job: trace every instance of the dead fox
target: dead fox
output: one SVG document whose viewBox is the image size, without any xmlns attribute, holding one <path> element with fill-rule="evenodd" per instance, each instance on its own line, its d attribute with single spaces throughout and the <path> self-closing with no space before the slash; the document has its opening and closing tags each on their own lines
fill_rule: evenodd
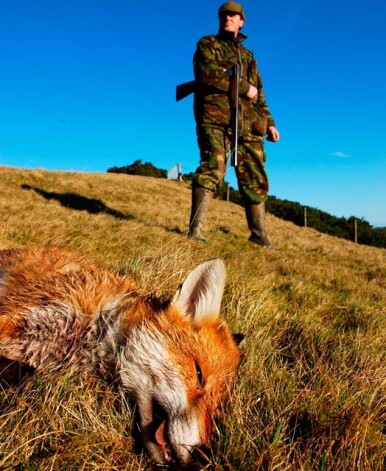
<svg viewBox="0 0 386 471">
<path fill-rule="evenodd" d="M 236 374 L 241 356 L 238 344 L 242 338 L 241 334 L 232 335 L 226 321 L 219 316 L 226 274 L 224 264 L 219 258 L 203 263 L 192 271 L 169 303 L 162 303 L 153 296 L 140 291 L 130 277 L 117 275 L 79 256 L 54 247 L 0 250 L 0 356 L 38 370 L 65 368 L 97 374 L 105 379 L 117 381 L 138 405 L 140 430 L 143 442 L 151 458 L 158 464 L 165 464 L 175 459 L 182 462 L 189 461 L 193 447 L 209 446 L 213 428 L 213 422 Z"/>
</svg>

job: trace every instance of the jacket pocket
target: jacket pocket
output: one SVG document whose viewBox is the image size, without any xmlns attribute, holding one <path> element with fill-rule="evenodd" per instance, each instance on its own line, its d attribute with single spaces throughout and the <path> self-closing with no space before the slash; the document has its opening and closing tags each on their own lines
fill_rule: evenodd
<svg viewBox="0 0 386 471">
<path fill-rule="evenodd" d="M 264 136 L 266 134 L 268 125 L 267 121 L 267 117 L 265 113 L 261 110 L 258 108 L 256 108 L 255 111 L 251 127 L 252 133 L 252 134 L 260 136 Z"/>
</svg>

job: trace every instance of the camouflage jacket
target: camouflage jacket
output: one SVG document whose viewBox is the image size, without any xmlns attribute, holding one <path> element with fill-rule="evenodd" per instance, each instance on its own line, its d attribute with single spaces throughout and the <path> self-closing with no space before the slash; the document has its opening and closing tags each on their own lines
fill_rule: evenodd
<svg viewBox="0 0 386 471">
<path fill-rule="evenodd" d="M 261 77 L 252 53 L 241 44 L 247 36 L 239 33 L 235 39 L 221 32 L 217 35 L 211 35 L 201 38 L 197 45 L 193 60 L 194 71 L 196 84 L 194 103 L 194 111 L 197 124 L 211 124 L 229 127 L 230 123 L 230 105 L 229 101 L 230 85 L 230 77 L 228 72 L 237 61 L 241 64 L 240 83 L 239 92 L 240 96 L 239 111 L 239 135 L 247 139 L 264 135 L 267 126 L 274 125 L 274 121 L 266 104 Z M 250 101 L 245 95 L 249 89 L 250 83 L 258 88 L 258 97 Z"/>
</svg>

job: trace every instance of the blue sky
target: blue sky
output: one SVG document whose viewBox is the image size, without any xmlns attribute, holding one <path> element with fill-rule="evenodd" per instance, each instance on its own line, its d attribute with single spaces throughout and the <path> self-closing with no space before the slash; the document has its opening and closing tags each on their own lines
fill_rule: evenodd
<svg viewBox="0 0 386 471">
<path fill-rule="evenodd" d="M 1 0 L 0 28 L 1 58 L 0 91 L 0 164 L 28 168 L 106 172 L 109 167 L 127 165 L 138 159 L 151 162 L 158 167 L 168 169 L 180 161 L 184 173 L 193 172 L 199 163 L 192 109 L 192 96 L 175 103 L 175 85 L 192 79 L 192 58 L 196 43 L 201 36 L 218 32 L 217 10 L 221 2 L 199 0 L 162 2 L 151 0 Z M 372 226 L 386 226 L 386 12 L 386 0 L 278 0 L 274 2 L 242 1 L 246 14 L 246 22 L 243 31 L 248 37 L 245 44 L 256 56 L 263 79 L 267 100 L 281 135 L 279 143 L 267 143 L 270 194 L 317 208 L 337 216 L 365 218 Z M 235 187 L 234 171 L 230 167 L 225 178 Z"/>
</svg>

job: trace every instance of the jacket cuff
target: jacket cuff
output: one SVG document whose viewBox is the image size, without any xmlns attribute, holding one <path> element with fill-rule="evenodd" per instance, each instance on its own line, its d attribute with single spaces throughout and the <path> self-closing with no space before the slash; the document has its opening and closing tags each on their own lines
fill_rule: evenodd
<svg viewBox="0 0 386 471">
<path fill-rule="evenodd" d="M 240 81 L 240 90 L 239 90 L 241 95 L 246 95 L 248 93 L 250 85 L 250 84 L 244 79 Z"/>
<path fill-rule="evenodd" d="M 270 116 L 268 117 L 267 118 L 267 124 L 268 128 L 270 126 L 274 126 L 275 128 L 275 123 L 273 118 Z"/>
</svg>

